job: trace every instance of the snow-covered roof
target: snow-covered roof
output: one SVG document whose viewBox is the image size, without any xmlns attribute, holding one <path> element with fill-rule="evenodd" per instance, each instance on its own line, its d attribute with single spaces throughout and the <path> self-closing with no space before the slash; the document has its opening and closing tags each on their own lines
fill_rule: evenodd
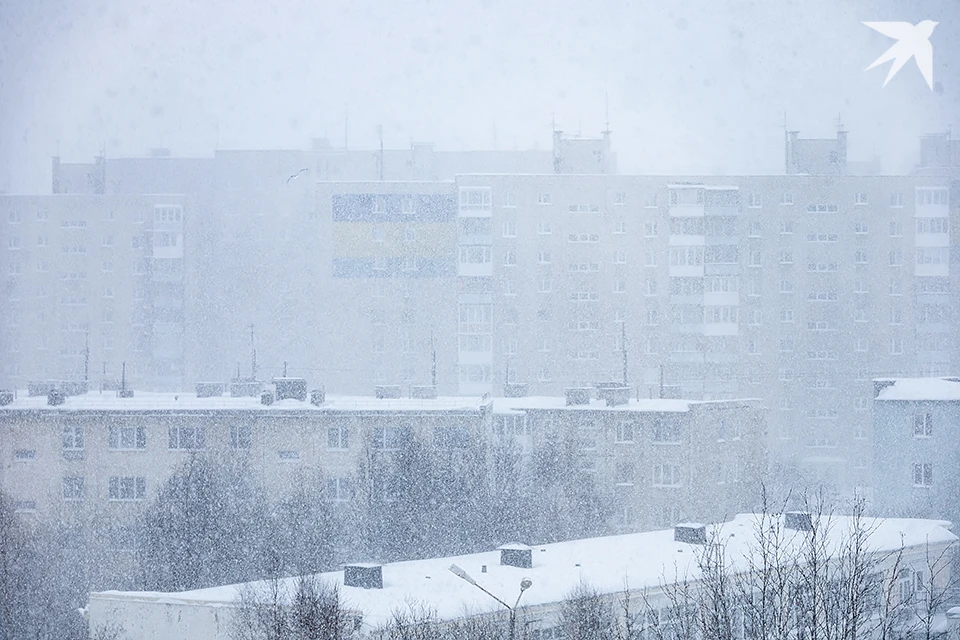
<svg viewBox="0 0 960 640">
<path fill-rule="evenodd" d="M 693 401 L 670 399 L 641 399 L 631 398 L 628 403 L 621 405 L 608 406 L 605 400 L 597 399 L 591 399 L 589 404 L 575 405 L 567 405 L 565 397 L 561 396 L 530 396 L 517 398 L 494 398 L 494 413 L 515 413 L 519 410 L 596 410 L 629 411 L 676 412 L 687 412 Z"/>
<path fill-rule="evenodd" d="M 323 404 L 316 406 L 307 401 L 292 399 L 279 400 L 270 405 L 263 405 L 259 397 L 233 397 L 226 395 L 200 398 L 193 392 L 169 393 L 136 391 L 133 398 L 119 398 L 115 391 L 94 392 L 66 397 L 63 404 L 54 406 L 48 405 L 46 395 L 28 396 L 27 391 L 21 391 L 10 405 L 0 406 L 0 414 L 6 411 L 73 411 L 172 412 L 249 411 L 282 413 L 313 412 L 370 412 L 473 411 L 477 411 L 491 401 L 477 396 L 449 396 L 426 399 L 409 398 L 383 399 L 367 396 L 335 396 L 327 395 Z"/>
<path fill-rule="evenodd" d="M 906 401 L 933 400 L 960 401 L 960 380 L 947 378 L 900 378 L 896 379 L 878 379 L 874 382 L 890 384 L 878 392 L 876 400 L 893 400 Z"/>
<path fill-rule="evenodd" d="M 428 607 L 442 619 L 497 611 L 501 605 L 448 569 L 454 563 L 490 592 L 507 601 L 514 600 L 522 578 L 530 578 L 534 584 L 523 594 L 523 605 L 551 605 L 561 601 L 578 585 L 585 582 L 602 593 L 622 592 L 625 582 L 631 590 L 652 589 L 679 578 L 698 579 L 698 572 L 694 545 L 674 541 L 673 529 L 570 541 L 532 546 L 532 569 L 500 565 L 498 550 L 461 556 L 400 562 L 382 565 L 383 589 L 367 589 L 343 586 L 343 571 L 320 573 L 321 580 L 338 586 L 346 608 L 362 612 L 365 623 L 375 626 L 388 620 L 394 610 L 404 610 L 412 601 Z M 861 524 L 870 532 L 867 545 L 871 551 L 880 552 L 932 544 L 948 544 L 957 540 L 945 521 L 865 518 Z M 177 593 L 133 592 L 110 591 L 91 594 L 91 600 L 100 599 L 208 606 L 228 606 L 235 603 L 242 585 L 230 585 Z M 727 542 L 728 557 L 735 571 L 746 569 L 746 557 L 755 547 L 755 529 L 759 516 L 742 513 L 729 522 L 708 527 L 708 540 L 713 535 Z M 826 537 L 828 552 L 837 552 L 852 527 L 851 516 L 824 517 L 819 524 Z M 785 546 L 796 550 L 806 534 L 787 530 Z M 296 578 L 289 578 L 291 588 Z"/>
<path fill-rule="evenodd" d="M 608 406 L 606 400 L 594 398 L 587 404 L 579 404 L 567 405 L 565 397 L 559 396 L 530 396 L 515 398 L 493 398 L 494 414 L 515 414 L 521 411 L 532 410 L 567 410 L 571 411 L 584 410 L 593 411 L 597 410 L 627 412 L 686 412 L 696 406 L 734 407 L 758 402 L 758 400 L 748 398 L 733 400 L 710 400 L 660 399 L 632 398 L 625 404 Z"/>
</svg>

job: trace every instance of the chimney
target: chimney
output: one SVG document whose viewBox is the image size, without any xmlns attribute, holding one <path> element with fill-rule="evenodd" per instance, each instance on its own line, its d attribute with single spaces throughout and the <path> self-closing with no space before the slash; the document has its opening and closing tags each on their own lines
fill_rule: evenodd
<svg viewBox="0 0 960 640">
<path fill-rule="evenodd" d="M 230 391 L 231 397 L 259 397 L 262 391 L 262 386 L 261 382 L 254 380 L 244 380 L 238 379 L 231 382 L 230 387 Z"/>
<path fill-rule="evenodd" d="M 377 564 L 363 563 L 344 565 L 344 586 L 368 589 L 383 589 L 382 574 L 382 566 Z"/>
<path fill-rule="evenodd" d="M 47 395 L 47 404 L 50 406 L 58 406 L 64 404 L 65 400 L 65 396 L 60 390 L 56 389 L 51 389 Z"/>
<path fill-rule="evenodd" d="M 273 404 L 274 400 L 274 394 L 269 391 L 263 391 L 261 395 L 261 404 L 268 406 Z"/>
<path fill-rule="evenodd" d="M 399 399 L 401 396 L 401 389 L 400 385 L 375 385 L 374 390 L 376 399 Z"/>
<path fill-rule="evenodd" d="M 528 384 L 524 383 L 508 383 L 503 386 L 503 396 L 507 398 L 517 398 L 526 397 L 528 394 Z"/>
<path fill-rule="evenodd" d="M 14 392 L 9 390 L 2 390 L 0 393 L 0 406 L 5 406 L 13 403 L 14 397 Z"/>
<path fill-rule="evenodd" d="M 500 564 L 503 566 L 509 566 L 521 568 L 532 568 L 532 549 L 526 545 L 513 543 L 499 547 L 501 554 Z"/>
<path fill-rule="evenodd" d="M 416 399 L 437 399 L 437 387 L 432 385 L 422 385 L 420 386 L 410 386 L 410 397 Z"/>
<path fill-rule="evenodd" d="M 591 398 L 591 389 L 583 387 L 581 388 L 566 388 L 565 391 L 566 405 L 589 405 Z"/>
<path fill-rule="evenodd" d="M 215 397 L 223 395 L 225 388 L 225 384 L 218 382 L 201 382 L 196 384 L 196 396 L 199 398 Z"/>
<path fill-rule="evenodd" d="M 609 383 L 601 383 L 597 385 L 597 397 L 606 401 L 607 406 L 616 406 L 628 404 L 630 396 L 630 388 L 622 383 L 615 382 Z"/>
<path fill-rule="evenodd" d="M 322 388 L 318 389 L 315 389 L 310 392 L 310 401 L 312 405 L 318 406 L 322 405 L 325 401 L 325 390 Z"/>
<path fill-rule="evenodd" d="M 301 378 L 292 378 L 284 377 L 272 379 L 276 389 L 276 397 L 277 401 L 292 398 L 301 401 L 305 401 L 307 397 L 307 384 L 305 379 Z"/>
<path fill-rule="evenodd" d="M 784 515 L 784 528 L 799 531 L 812 531 L 812 515 L 808 512 L 786 512 Z"/>
<path fill-rule="evenodd" d="M 701 545 L 706 544 L 706 529 L 705 525 L 698 523 L 684 523 L 675 525 L 674 530 L 674 541 L 692 544 L 697 544 Z"/>
</svg>

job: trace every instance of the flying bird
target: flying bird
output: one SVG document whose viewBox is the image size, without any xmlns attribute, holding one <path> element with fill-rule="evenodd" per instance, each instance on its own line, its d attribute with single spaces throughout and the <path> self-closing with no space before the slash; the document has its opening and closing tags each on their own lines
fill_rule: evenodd
<svg viewBox="0 0 960 640">
<path fill-rule="evenodd" d="M 294 174 L 289 177 L 288 178 L 286 182 L 288 184 L 293 180 L 297 178 L 303 173 L 308 171 L 310 169 L 306 168 L 301 168 L 298 172 Z"/>
<path fill-rule="evenodd" d="M 933 90 L 933 81 L 932 46 L 929 39 L 938 23 L 930 20 L 926 20 L 915 25 L 905 22 L 862 22 L 867 26 L 886 36 L 896 39 L 897 43 L 892 46 L 866 69 L 868 70 L 892 59 L 894 62 L 891 66 L 883 86 L 887 84 L 892 78 L 911 58 L 915 59 L 918 67 L 931 90 Z"/>
</svg>

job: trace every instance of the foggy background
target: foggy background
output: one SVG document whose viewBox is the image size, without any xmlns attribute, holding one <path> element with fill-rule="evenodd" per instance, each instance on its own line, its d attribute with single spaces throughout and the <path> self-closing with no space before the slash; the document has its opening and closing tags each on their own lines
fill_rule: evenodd
<svg viewBox="0 0 960 640">
<path fill-rule="evenodd" d="M 433 2 L 256 2 L 249 0 L 96 2 L 88 0 L 0 1 L 0 189 L 12 193 L 50 193 L 50 156 L 58 154 L 66 161 L 89 161 L 105 144 L 107 157 L 145 154 L 150 147 L 168 146 L 174 156 L 209 156 L 215 148 L 305 148 L 310 138 L 327 136 L 335 147 L 348 143 L 351 148 L 375 148 L 380 123 L 386 148 L 406 148 L 411 140 L 433 142 L 441 149 L 550 147 L 551 117 L 569 135 L 595 135 L 604 127 L 606 94 L 620 173 L 782 173 L 782 120 L 805 137 L 833 137 L 838 115 L 849 130 L 852 161 L 881 156 L 883 173 L 904 173 L 916 162 L 916 136 L 960 124 L 960 5 L 954 0 L 818 0 L 690 2 L 572 2 L 568 0 Z M 862 25 L 861 21 L 921 21 L 940 21 L 932 37 L 936 91 L 929 91 L 913 60 L 883 89 L 888 64 L 864 73 L 864 69 L 895 42 Z"/>
</svg>

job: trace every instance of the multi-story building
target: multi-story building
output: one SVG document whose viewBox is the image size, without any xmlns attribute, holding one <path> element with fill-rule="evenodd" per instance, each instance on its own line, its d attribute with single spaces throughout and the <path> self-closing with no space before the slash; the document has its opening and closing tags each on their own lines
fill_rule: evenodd
<svg viewBox="0 0 960 640">
<path fill-rule="evenodd" d="M 956 472 L 960 463 L 960 378 L 901 378 L 874 380 L 873 419 L 874 511 L 888 515 L 917 516 L 949 519 L 956 523 L 960 518 L 960 480 Z"/>
<path fill-rule="evenodd" d="M 870 483 L 869 386 L 873 376 L 944 376 L 960 363 L 960 347 L 952 329 L 960 299 L 960 272 L 950 267 L 960 197 L 950 197 L 960 174 L 948 135 L 926 138 L 916 175 L 887 177 L 856 169 L 846 158 L 846 133 L 833 140 L 808 140 L 786 133 L 786 176 L 618 176 L 608 134 L 593 140 L 554 137 L 554 151 L 443 153 L 419 144 L 404 152 L 346 151 L 319 145 L 307 152 L 219 152 L 211 159 L 123 159 L 85 165 L 54 165 L 55 190 L 174 191 L 188 194 L 186 223 L 184 383 L 244 374 L 252 345 L 263 373 L 278 376 L 287 362 L 291 374 L 324 380 L 331 393 L 361 393 L 371 382 L 420 384 L 435 382 L 443 394 L 499 393 L 502 383 L 527 383 L 534 395 L 559 395 L 565 388 L 622 378 L 647 397 L 676 396 L 701 399 L 759 397 L 770 407 L 770 445 L 842 488 Z M 33 376 L 56 377 L 48 365 L 37 364 L 33 375 L 7 376 L 0 384 L 7 387 Z M 356 345 L 345 359 L 342 344 Z"/>
<path fill-rule="evenodd" d="M 27 381 L 50 380 L 88 381 L 92 388 L 107 381 L 112 389 L 121 378 L 125 361 L 127 378 L 134 384 L 149 382 L 156 387 L 178 388 L 184 374 L 184 224 L 189 214 L 182 195 L 58 195 L 54 196 L 0 196 L 4 286 L 0 336 L 4 386 L 27 388 Z"/>
<path fill-rule="evenodd" d="M 615 507 L 612 525 L 621 531 L 650 530 L 690 519 L 715 520 L 751 506 L 769 466 L 766 447 L 766 413 L 759 402 L 735 400 L 702 402 L 673 399 L 628 398 L 624 394 L 617 400 L 591 399 L 584 389 L 569 390 L 568 397 L 507 397 L 494 400 L 494 442 L 510 443 L 526 455 L 555 444 L 559 451 L 576 451 L 568 473 L 584 472 L 598 481 L 598 488 Z"/>
</svg>

